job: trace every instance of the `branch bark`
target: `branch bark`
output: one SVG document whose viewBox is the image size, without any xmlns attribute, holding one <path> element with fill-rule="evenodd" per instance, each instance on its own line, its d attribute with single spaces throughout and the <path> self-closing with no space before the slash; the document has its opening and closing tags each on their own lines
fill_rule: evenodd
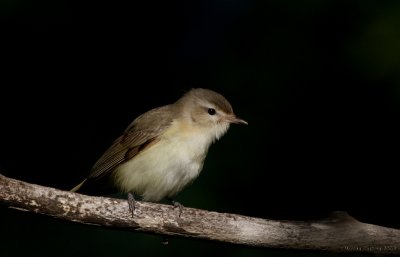
<svg viewBox="0 0 400 257">
<path fill-rule="evenodd" d="M 184 207 L 179 217 L 179 210 L 167 205 L 143 202 L 137 202 L 134 218 L 129 211 L 127 201 L 119 199 L 88 196 L 28 183 L 5 177 L 0 174 L 0 202 L 12 208 L 25 210 L 79 223 L 129 230 L 160 234 L 211 240 L 249 246 L 274 248 L 318 250 L 341 252 L 364 252 L 382 254 L 400 254 L 400 230 L 360 222 L 345 213 L 341 212 L 336 212 L 331 216 L 323 220 L 302 222 L 296 221 L 279 221 L 256 218 L 233 214 L 212 212 Z"/>
</svg>

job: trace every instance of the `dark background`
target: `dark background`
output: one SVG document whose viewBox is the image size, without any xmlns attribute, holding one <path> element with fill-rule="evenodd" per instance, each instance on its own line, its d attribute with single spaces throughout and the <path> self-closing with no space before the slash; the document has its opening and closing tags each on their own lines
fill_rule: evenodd
<svg viewBox="0 0 400 257">
<path fill-rule="evenodd" d="M 198 1 L 41 1 L 11 0 L 0 2 L 1 26 L 1 83 L 0 168 L 2 174 L 25 181 L 67 190 L 81 181 L 98 158 L 135 117 L 152 108 L 173 102 L 191 87 L 205 87 L 221 93 L 230 101 L 237 115 L 249 121 L 249 126 L 232 126 L 228 133 L 210 149 L 203 171 L 199 178 L 176 198 L 185 206 L 265 218 L 305 220 L 326 217 L 331 211 L 342 210 L 365 222 L 400 228 L 398 205 L 399 188 L 396 176 L 399 171 L 400 111 L 400 3 L 393 1 L 224 1 L 220 0 Z M 298 256 L 298 252 L 256 249 L 178 238 L 171 239 L 169 247 L 163 246 L 159 236 L 117 231 L 74 224 L 1 207 L 1 256 L 156 256 L 199 256 L 220 254 L 234 256 Z M 305 252 L 304 256 L 319 255 Z"/>
</svg>

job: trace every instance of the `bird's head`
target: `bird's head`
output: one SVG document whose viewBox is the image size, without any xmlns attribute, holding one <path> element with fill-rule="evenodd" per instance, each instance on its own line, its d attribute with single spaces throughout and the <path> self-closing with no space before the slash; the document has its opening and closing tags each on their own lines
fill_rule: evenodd
<svg viewBox="0 0 400 257">
<path fill-rule="evenodd" d="M 237 117 L 234 113 L 231 104 L 227 101 L 225 97 L 220 94 L 208 89 L 197 88 L 191 90 L 184 95 L 178 102 L 182 109 L 185 119 L 189 120 L 193 125 L 212 135 L 213 139 L 218 139 L 226 133 L 231 123 L 240 124 L 247 124 L 247 122 Z"/>
</svg>

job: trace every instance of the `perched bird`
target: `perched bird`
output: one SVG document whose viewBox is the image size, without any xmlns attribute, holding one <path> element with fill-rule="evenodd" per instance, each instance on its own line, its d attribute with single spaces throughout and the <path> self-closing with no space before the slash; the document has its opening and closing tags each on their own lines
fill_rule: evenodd
<svg viewBox="0 0 400 257">
<path fill-rule="evenodd" d="M 135 206 L 133 195 L 141 196 L 144 201 L 159 201 L 165 198 L 171 199 L 197 177 L 202 169 L 206 155 L 211 144 L 226 133 L 231 123 L 247 124 L 247 122 L 236 117 L 230 104 L 221 94 L 207 89 L 197 88 L 189 91 L 174 103 L 150 110 L 136 118 L 128 127 L 121 136 L 116 139 L 111 146 L 94 165 L 87 178 L 70 191 L 92 192 L 106 184 L 111 185 L 120 192 L 128 194 L 129 206 L 133 213 Z M 174 205 L 181 205 L 173 201 Z"/>
</svg>

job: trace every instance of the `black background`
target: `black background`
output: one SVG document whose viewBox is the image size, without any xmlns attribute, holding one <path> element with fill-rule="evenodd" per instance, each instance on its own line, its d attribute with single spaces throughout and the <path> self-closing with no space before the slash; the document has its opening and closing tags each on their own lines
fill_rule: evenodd
<svg viewBox="0 0 400 257">
<path fill-rule="evenodd" d="M 265 218 L 306 220 L 321 218 L 336 210 L 346 211 L 361 221 L 392 227 L 400 227 L 398 204 L 399 189 L 396 175 L 399 171 L 400 57 L 400 4 L 395 1 L 168 1 L 161 2 L 51 1 L 32 2 L 21 0 L 1 2 L 2 58 L 0 160 L 1 173 L 17 179 L 67 190 L 81 181 L 96 160 L 135 117 L 152 108 L 173 102 L 191 87 L 205 87 L 221 93 L 230 101 L 237 115 L 249 121 L 249 126 L 233 126 L 225 136 L 211 148 L 202 173 L 193 185 L 184 190 L 176 199 L 186 206 Z M 220 253 L 234 256 L 296 254 L 288 251 L 278 252 L 222 245 L 207 242 L 173 239 L 167 249 L 160 245 L 160 237 L 88 227 L 3 208 L 1 255 L 64 256 L 99 256 L 166 255 L 181 256 Z M 28 247 L 16 247 L 20 240 Z"/>
</svg>

